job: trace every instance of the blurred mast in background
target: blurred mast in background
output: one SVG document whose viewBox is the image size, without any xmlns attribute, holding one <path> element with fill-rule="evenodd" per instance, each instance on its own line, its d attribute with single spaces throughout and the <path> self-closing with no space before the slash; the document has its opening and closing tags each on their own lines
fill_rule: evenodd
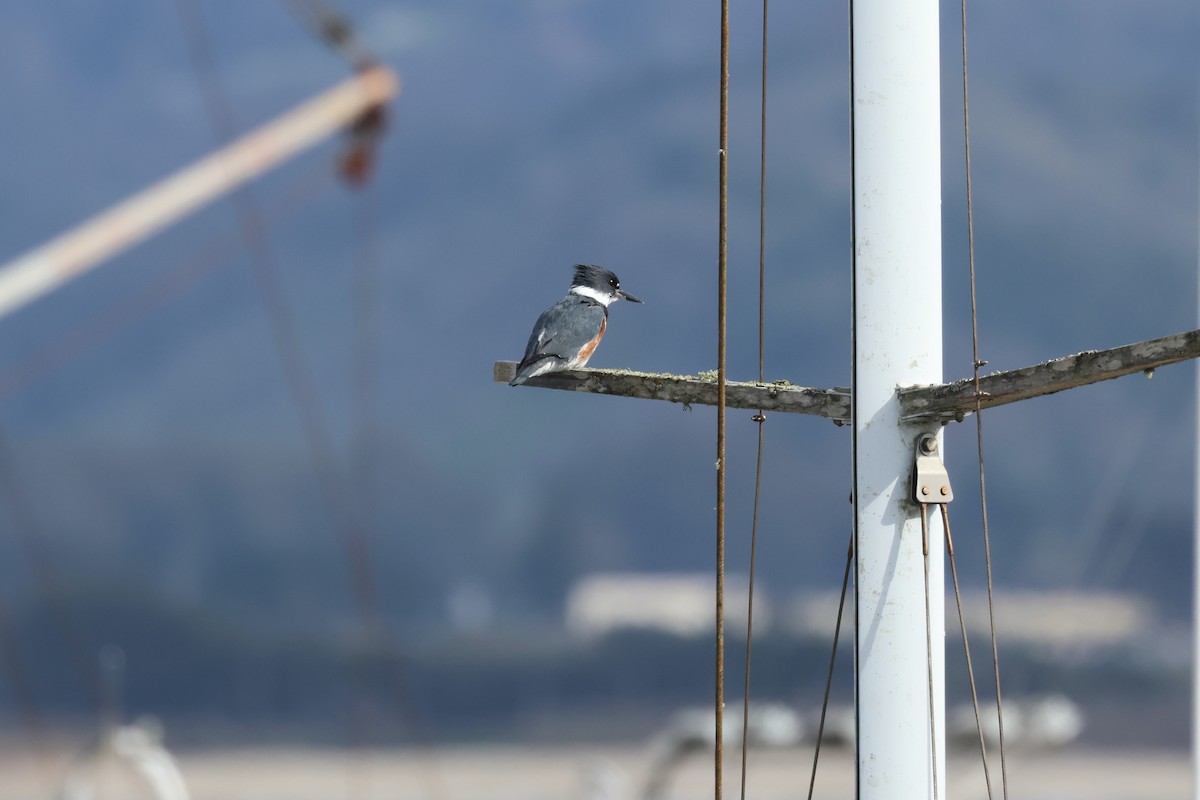
<svg viewBox="0 0 1200 800">
<path fill-rule="evenodd" d="M 232 190 L 275 167 L 331 135 L 354 126 L 360 120 L 375 114 L 399 92 L 399 78 L 384 66 L 373 66 L 225 147 L 123 201 L 43 245 L 0 267 L 0 317 L 5 316 L 141 241 Z"/>
</svg>

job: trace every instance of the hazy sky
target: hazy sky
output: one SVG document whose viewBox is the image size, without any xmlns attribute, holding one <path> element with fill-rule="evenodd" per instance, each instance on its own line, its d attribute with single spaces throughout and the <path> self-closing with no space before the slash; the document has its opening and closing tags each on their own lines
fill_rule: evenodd
<svg viewBox="0 0 1200 800">
<path fill-rule="evenodd" d="M 255 189 L 271 225 L 271 247 L 344 482 L 360 504 L 364 452 L 377 460 L 379 571 L 400 583 L 419 570 L 444 594 L 479 583 L 503 595 L 533 573 L 622 569 L 705 570 L 711 558 L 712 412 L 492 385 L 491 361 L 518 357 L 535 315 L 565 292 L 574 262 L 603 263 L 647 304 L 616 306 L 594 366 L 694 372 L 715 366 L 717 9 L 678 2 L 348 3 L 366 39 L 404 78 L 373 189 L 378 280 L 378 384 L 367 450 L 353 446 L 362 422 L 354 381 L 358 200 L 327 176 L 334 144 L 301 157 Z M 259 551 L 265 572 L 302 558 L 340 559 L 246 257 L 206 255 L 213 242 L 237 241 L 232 205 L 224 202 L 0 324 L 0 411 L 32 497 L 67 568 L 125 575 L 204 599 L 228 559 Z M 1078 2 L 975 3 L 971 10 L 972 119 L 982 353 L 997 370 L 1193 328 L 1196 320 L 1198 10 L 1189 2 Z M 10 2 L 0 32 L 0 96 L 8 112 L 0 133 L 0 246 L 13 256 L 209 150 L 214 142 L 173 5 L 145 2 L 47 4 Z M 988 465 L 1003 582 L 1124 584 L 1178 562 L 1192 503 L 1193 368 L 1178 367 L 987 415 Z M 772 11 L 768 154 L 768 373 L 823 387 L 849 384 L 849 199 L 845 6 L 783 3 Z M 768 426 L 767 578 L 779 592 L 836 582 L 847 516 L 848 434 L 822 421 L 773 417 Z M 346 70 L 275 4 L 202 3 L 238 126 L 248 129 L 346 76 Z M 758 11 L 747 6 L 734 13 L 731 156 L 731 375 L 739 379 L 755 372 L 758 130 Z M 946 378 L 969 374 L 957 11 L 947 7 L 943 38 Z M 731 418 L 731 521 L 747 527 L 753 422 Z M 958 425 L 947 434 L 961 520 L 973 519 L 973 431 Z M 113 323 L 72 330 L 160 276 L 182 275 L 203 271 L 167 299 L 111 311 Z M 63 365 L 33 382 L 13 378 L 16 367 L 65 335 Z M 136 564 L 148 541 L 166 573 Z M 746 561 L 738 532 L 730 559 L 735 569 Z"/>
</svg>

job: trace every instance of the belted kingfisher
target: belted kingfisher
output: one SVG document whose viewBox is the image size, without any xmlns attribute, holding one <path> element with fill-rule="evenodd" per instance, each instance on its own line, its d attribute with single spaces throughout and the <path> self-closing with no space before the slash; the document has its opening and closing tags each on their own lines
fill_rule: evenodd
<svg viewBox="0 0 1200 800">
<path fill-rule="evenodd" d="M 609 305 L 614 301 L 622 299 L 637 303 L 644 302 L 620 289 L 620 281 L 614 273 L 597 265 L 576 265 L 570 290 L 567 296 L 543 312 L 536 322 L 511 386 L 522 384 L 529 378 L 549 372 L 568 370 L 583 367 L 594 352 L 605 332 Z"/>
</svg>

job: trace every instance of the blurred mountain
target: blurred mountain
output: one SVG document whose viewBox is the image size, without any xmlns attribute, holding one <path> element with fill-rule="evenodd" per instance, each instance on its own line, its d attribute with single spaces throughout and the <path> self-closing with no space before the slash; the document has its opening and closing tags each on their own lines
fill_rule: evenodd
<svg viewBox="0 0 1200 800">
<path fill-rule="evenodd" d="M 338 481 L 368 527 L 374 579 L 387 617 L 408 629 L 439 629 L 459 619 L 555 620 L 569 583 L 592 570 L 706 570 L 712 559 L 712 411 L 492 385 L 490 362 L 519 356 L 534 316 L 564 293 L 574 262 L 607 264 L 646 305 L 617 305 L 594 365 L 690 373 L 715 367 L 717 17 L 688 3 L 362 3 L 345 4 L 361 31 L 405 80 L 367 200 L 336 184 L 328 171 L 338 145 L 328 143 L 264 180 L 253 191 L 273 224 L 268 237 L 337 457 Z M 244 255 L 205 257 L 213 241 L 237 241 L 233 205 L 224 202 L 0 323 L 0 413 L 15 474 L 65 580 L 141 585 L 189 607 L 248 617 L 286 630 L 348 627 L 355 617 L 338 512 L 325 501 Z M 1196 318 L 1198 9 L 1185 0 L 1143 5 L 1076 0 L 972 7 L 971 96 L 981 345 L 991 370 L 1194 328 Z M 1115 586 L 1147 593 L 1169 617 L 1188 613 L 1194 428 L 1191 367 L 1178 367 L 988 413 L 985 429 L 996 579 L 1007 585 Z M 0 244 L 13 256 L 209 150 L 214 140 L 171 6 L 125 0 L 99 5 L 10 2 L 0 34 L 0 95 L 8 112 L 0 133 Z M 815 386 L 849 385 L 850 282 L 847 61 L 845 8 L 795 4 L 772 9 L 767 195 L 767 373 Z M 837 585 L 848 532 L 848 432 L 821 421 L 770 416 L 761 561 L 769 591 Z M 276 4 L 203 4 L 238 126 L 248 129 L 344 77 L 347 71 Z M 748 379 L 756 372 L 758 104 L 757 12 L 737 8 L 732 25 L 730 374 Z M 971 372 L 956 11 L 944 19 L 946 378 Z M 972 423 L 947 431 L 964 581 L 982 580 Z M 378 374 L 365 421 L 356 378 L 355 275 L 366 247 L 378 254 Z M 755 423 L 731 414 L 730 569 L 746 567 Z M 71 358 L 34 381 L 22 365 L 58 366 L 45 348 L 160 276 L 181 273 L 199 258 L 196 282 L 161 302 L 123 309 L 62 347 Z M 34 577 L 15 537 L 0 535 L 0 571 L 9 597 L 36 598 Z M 360 235 L 364 201 L 377 219 L 373 241 Z M 325 191 L 286 214 L 315 185 Z M 0 507 L 4 529 L 18 521 Z"/>
</svg>

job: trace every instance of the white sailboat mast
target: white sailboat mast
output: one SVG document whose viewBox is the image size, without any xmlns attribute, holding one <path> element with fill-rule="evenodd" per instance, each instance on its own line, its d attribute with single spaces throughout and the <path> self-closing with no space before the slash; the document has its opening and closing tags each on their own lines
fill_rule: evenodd
<svg viewBox="0 0 1200 800">
<path fill-rule="evenodd" d="M 931 427 L 901 422 L 897 386 L 942 383 L 942 361 L 939 10 L 935 0 L 899 3 L 888 0 L 856 0 L 852 5 L 852 94 L 854 174 L 854 362 L 853 395 L 857 611 L 856 672 L 858 795 L 861 800 L 944 797 L 944 626 L 941 522 L 933 515 L 930 537 L 929 575 L 932 659 L 927 657 L 925 574 L 919 510 L 909 497 L 916 440 Z M 934 698 L 933 733 L 930 728 L 930 694 Z M 935 762 L 938 787 L 931 780 Z"/>
</svg>

